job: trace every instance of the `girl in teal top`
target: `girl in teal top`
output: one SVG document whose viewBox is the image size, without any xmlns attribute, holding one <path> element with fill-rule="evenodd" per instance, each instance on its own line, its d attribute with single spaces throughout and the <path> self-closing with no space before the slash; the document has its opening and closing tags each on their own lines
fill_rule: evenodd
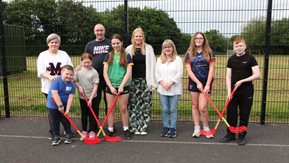
<svg viewBox="0 0 289 163">
<path fill-rule="evenodd" d="M 105 57 L 104 62 L 104 66 L 103 75 L 107 85 L 106 92 L 106 96 L 107 100 L 108 108 L 110 108 L 112 104 L 117 93 L 121 94 L 118 99 L 120 112 L 121 112 L 123 127 L 124 134 L 127 139 L 131 139 L 130 138 L 128 119 L 129 119 L 127 108 L 128 101 L 129 95 L 128 93 L 129 89 L 129 82 L 131 77 L 132 71 L 132 67 L 133 63 L 130 55 L 126 53 L 123 47 L 123 40 L 119 34 L 114 34 L 111 39 L 112 45 L 113 50 Z M 114 109 L 108 119 L 108 135 L 111 136 L 114 134 L 113 124 L 114 122 Z"/>
</svg>

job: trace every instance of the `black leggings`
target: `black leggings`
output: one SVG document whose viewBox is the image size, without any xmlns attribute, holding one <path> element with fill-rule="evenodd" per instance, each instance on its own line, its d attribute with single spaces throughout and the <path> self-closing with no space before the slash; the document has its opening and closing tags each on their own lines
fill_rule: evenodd
<svg viewBox="0 0 289 163">
<path fill-rule="evenodd" d="M 97 132 L 98 128 L 97 124 L 85 100 L 84 99 L 80 99 L 81 113 L 81 119 L 82 127 L 83 131 L 88 131 L 88 132 L 92 131 Z M 99 115 L 99 108 L 97 103 L 97 99 L 95 96 L 92 101 L 92 108 L 98 119 Z M 89 118 L 89 130 L 87 130 L 87 124 Z"/>
<path fill-rule="evenodd" d="M 240 116 L 239 117 L 240 123 L 239 121 L 239 126 L 248 126 L 249 117 L 250 117 L 251 108 L 253 103 L 253 99 L 254 89 L 253 85 L 249 85 L 245 87 L 244 87 L 240 90 L 237 89 L 237 90 L 230 103 L 228 107 L 227 114 L 227 120 L 230 125 L 236 127 L 238 124 L 238 112 Z M 230 133 L 229 129 L 228 131 L 227 129 L 228 133 Z M 239 112 L 238 110 L 239 107 Z"/>
</svg>

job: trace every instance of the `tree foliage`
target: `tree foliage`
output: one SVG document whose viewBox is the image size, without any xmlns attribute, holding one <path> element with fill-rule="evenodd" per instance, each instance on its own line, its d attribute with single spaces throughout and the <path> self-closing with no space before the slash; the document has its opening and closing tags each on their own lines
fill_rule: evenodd
<svg viewBox="0 0 289 163">
<path fill-rule="evenodd" d="M 218 52 L 226 52 L 227 44 L 227 39 L 217 30 L 209 30 L 211 31 L 206 31 L 205 34 L 213 51 Z"/>
<path fill-rule="evenodd" d="M 289 50 L 288 51 L 289 41 L 289 18 L 282 18 L 284 19 L 277 20 L 273 20 L 271 23 L 270 46 L 271 44 L 270 53 L 281 54 L 288 54 Z M 255 52 L 261 51 L 262 54 L 264 52 L 266 36 L 266 22 L 264 17 L 259 17 L 261 18 L 255 19 L 253 20 L 244 27 L 241 34 L 245 37 L 247 43 L 249 48 Z"/>
<path fill-rule="evenodd" d="M 61 48 L 65 50 L 70 54 L 81 53 L 83 50 L 84 43 L 91 39 L 92 31 L 92 27 L 94 26 L 95 22 L 99 21 L 99 16 L 92 7 L 87 7 L 83 6 L 81 2 L 75 2 L 71 0 L 60 0 L 56 2 L 55 0 L 33 0 L 19 1 L 18 0 L 10 2 L 4 11 L 4 15 L 5 23 L 19 25 L 24 27 L 26 39 L 27 53 L 36 55 L 42 50 L 46 49 L 46 45 L 45 40 L 48 34 L 55 32 L 60 35 L 62 40 L 61 44 L 62 44 Z M 81 47 L 77 46 L 81 45 Z"/>
<path fill-rule="evenodd" d="M 166 39 L 172 39 L 176 45 L 179 54 L 184 54 L 188 47 L 191 36 L 181 32 L 176 23 L 165 11 L 153 8 L 144 8 L 132 7 L 128 9 L 129 23 L 129 36 L 125 34 L 124 8 L 123 4 L 111 10 L 107 10 L 103 12 L 98 12 L 91 6 L 85 6 L 80 2 L 69 0 L 24 0 L 15 0 L 8 3 L 2 3 L 4 7 L 4 23 L 23 26 L 25 31 L 26 47 L 28 54 L 37 56 L 39 52 L 47 48 L 45 42 L 46 36 L 53 32 L 60 34 L 62 41 L 61 49 L 65 50 L 70 54 L 78 54 L 82 52 L 84 47 L 87 42 L 95 37 L 93 33 L 93 28 L 96 23 L 103 23 L 106 28 L 106 37 L 111 37 L 113 33 L 118 33 L 128 39 L 127 45 L 130 41 L 131 34 L 135 28 L 140 27 L 144 30 L 146 38 L 146 42 L 154 46 L 156 54 L 160 54 L 162 42 Z M 249 22 L 242 30 L 241 35 L 245 37 L 249 48 L 263 51 L 265 44 L 265 31 L 266 23 L 264 17 L 260 17 Z M 288 53 L 289 39 L 289 18 L 285 18 L 272 21 L 271 44 L 273 48 L 270 49 L 272 53 Z M 229 45 L 227 37 L 225 37 L 217 30 L 212 29 L 204 33 L 208 38 L 210 45 L 215 52 L 224 52 L 231 45 L 232 37 Z"/>
<path fill-rule="evenodd" d="M 146 7 L 142 9 L 133 7 L 128 9 L 129 17 L 129 31 L 130 35 L 128 37 L 128 42 L 130 45 L 130 40 L 131 34 L 135 28 L 140 27 L 144 30 L 146 42 L 154 46 L 154 51 L 155 49 L 156 54 L 160 54 L 162 42 L 166 39 L 172 39 L 178 48 L 178 51 L 184 51 L 182 41 L 184 38 L 180 30 L 177 26 L 176 22 L 165 12 L 161 10 L 149 8 Z M 105 26 L 106 26 L 108 35 L 110 36 L 114 33 L 118 33 L 124 36 L 125 34 L 124 28 L 125 24 L 124 17 L 124 7 L 125 6 L 121 5 L 110 11 L 106 11 L 102 14 Z"/>
<path fill-rule="evenodd" d="M 65 50 L 71 54 L 80 53 L 87 41 L 94 38 L 92 27 L 97 23 L 102 23 L 106 26 L 107 37 L 111 37 L 112 33 L 118 33 L 125 37 L 124 5 L 121 5 L 109 11 L 101 12 L 97 12 L 93 7 L 85 7 L 82 3 L 69 0 L 61 0 L 57 1 L 53 0 L 33 0 L 19 1 L 15 0 L 10 3 L 5 10 L 5 17 L 6 23 L 24 26 L 26 37 L 26 44 L 30 49 L 27 53 L 35 55 L 46 48 L 45 39 L 51 32 L 59 33 L 62 39 L 62 44 L 61 48 Z M 130 44 L 130 36 L 133 30 L 137 27 L 142 27 L 145 33 L 147 42 L 153 45 L 157 54 L 160 53 L 162 42 L 166 39 L 172 39 L 178 48 L 178 52 L 184 53 L 185 50 L 189 41 L 189 37 L 181 32 L 176 23 L 165 11 L 149 8 L 139 9 L 141 8 L 129 8 L 129 29 L 128 44 Z"/>
</svg>

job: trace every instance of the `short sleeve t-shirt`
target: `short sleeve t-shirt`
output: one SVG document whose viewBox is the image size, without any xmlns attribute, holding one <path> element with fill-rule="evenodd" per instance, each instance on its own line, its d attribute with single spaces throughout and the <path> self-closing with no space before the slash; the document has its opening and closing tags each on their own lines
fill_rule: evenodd
<svg viewBox="0 0 289 163">
<path fill-rule="evenodd" d="M 109 65 L 108 72 L 109 79 L 113 87 L 118 88 L 123 80 L 124 77 L 126 73 L 126 67 L 119 64 L 120 59 L 120 55 L 119 53 L 115 53 L 113 57 L 113 61 L 111 65 Z M 131 66 L 133 65 L 131 56 L 128 54 L 126 54 L 127 59 L 128 63 L 127 66 Z M 109 58 L 109 56 L 108 54 L 105 58 L 103 63 L 105 64 L 109 64 L 107 62 Z M 129 82 L 127 82 L 125 86 L 129 85 Z"/>
<path fill-rule="evenodd" d="M 90 97 L 92 92 L 94 88 L 94 85 L 99 83 L 99 75 L 97 71 L 92 67 L 90 68 L 92 69 L 88 69 L 82 68 L 81 70 L 77 71 L 75 71 L 74 78 L 75 82 L 77 82 L 81 85 L 85 92 L 86 97 Z M 82 95 L 80 93 L 79 96 L 82 99 L 84 99 Z M 96 97 L 97 95 L 93 96 Z"/>
<path fill-rule="evenodd" d="M 41 75 L 43 72 L 47 72 L 51 75 L 61 75 L 61 70 L 64 65 L 69 65 L 73 66 L 73 65 L 69 56 L 65 51 L 59 50 L 57 51 L 57 55 L 51 55 L 49 51 L 47 50 L 40 53 L 38 58 L 37 61 L 37 69 L 38 77 L 41 78 L 41 86 L 42 84 L 41 90 L 43 93 L 48 94 L 48 93 L 51 83 L 47 78 L 41 77 Z"/>
<path fill-rule="evenodd" d="M 215 55 L 214 53 L 210 53 L 210 61 L 208 62 L 204 56 L 202 52 L 201 53 L 197 53 L 192 59 L 190 59 L 188 51 L 185 56 L 185 62 L 186 64 L 190 64 L 191 66 L 192 71 L 196 77 L 201 83 L 205 84 L 207 81 L 209 70 L 209 62 L 215 62 Z M 190 83 L 194 81 L 191 78 L 190 77 L 189 80 Z"/>
<path fill-rule="evenodd" d="M 252 67 L 253 67 L 259 64 L 257 63 L 256 59 L 253 56 L 248 53 L 243 54 L 245 55 L 240 56 L 234 55 L 229 58 L 227 65 L 228 68 L 231 68 L 232 72 L 231 81 L 232 87 L 233 89 L 233 87 L 237 81 L 244 79 L 251 76 L 253 72 L 252 71 Z M 252 82 L 247 82 L 245 83 L 244 83 L 240 86 L 245 86 L 249 84 L 252 84 Z"/>
<path fill-rule="evenodd" d="M 100 80 L 104 80 L 103 77 L 103 62 L 105 57 L 112 49 L 111 44 L 111 40 L 109 39 L 105 39 L 101 41 L 99 41 L 93 40 L 87 43 L 86 47 L 85 48 L 85 52 L 87 52 L 93 56 L 93 66 L 98 73 L 100 78 Z"/>
<path fill-rule="evenodd" d="M 74 95 L 75 91 L 75 86 L 73 82 L 67 82 L 67 83 L 62 80 L 61 76 L 58 76 L 56 81 L 55 79 L 55 81 L 51 83 L 51 86 L 49 90 L 46 104 L 47 108 L 52 109 L 58 109 L 58 107 L 54 102 L 52 98 L 52 95 L 51 90 L 57 90 L 60 97 L 61 101 L 64 106 L 66 106 L 68 98 L 68 97 L 70 94 Z"/>
</svg>

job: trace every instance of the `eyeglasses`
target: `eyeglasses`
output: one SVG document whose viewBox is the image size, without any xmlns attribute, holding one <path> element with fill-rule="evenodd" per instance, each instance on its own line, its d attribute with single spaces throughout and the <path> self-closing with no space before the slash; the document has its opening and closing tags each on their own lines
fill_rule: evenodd
<svg viewBox="0 0 289 163">
<path fill-rule="evenodd" d="M 167 48 L 171 48 L 173 47 L 169 45 L 167 46 L 163 46 L 163 49 Z"/>
<path fill-rule="evenodd" d="M 203 40 L 205 38 L 200 37 L 196 37 L 195 40 Z"/>
</svg>

